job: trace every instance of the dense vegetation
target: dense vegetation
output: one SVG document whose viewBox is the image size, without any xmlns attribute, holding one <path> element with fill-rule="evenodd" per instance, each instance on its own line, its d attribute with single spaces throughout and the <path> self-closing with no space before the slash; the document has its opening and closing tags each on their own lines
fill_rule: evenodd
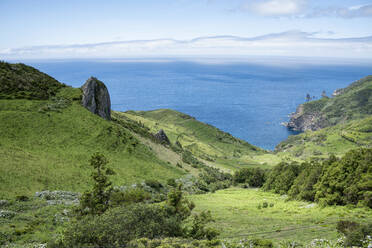
<svg viewBox="0 0 372 248">
<path fill-rule="evenodd" d="M 0 61 L 0 99 L 34 99 L 45 100 L 51 97 L 56 95 L 59 89 L 66 86 L 58 82 L 58 81 L 46 74 L 41 72 L 34 68 L 23 64 L 12 64 Z"/>
<path fill-rule="evenodd" d="M 107 165 L 108 161 L 102 154 L 94 154 L 90 161 L 91 165 L 94 169 L 92 176 L 94 183 L 93 188 L 89 191 L 85 192 L 81 198 L 80 204 L 76 209 L 76 219 L 63 230 L 62 234 L 50 242 L 50 247 L 127 247 L 130 241 L 142 238 L 147 238 L 151 239 L 169 237 L 180 237 L 198 239 L 206 239 L 211 240 L 218 235 L 217 231 L 206 225 L 213 220 L 209 211 L 192 216 L 188 223 L 186 221 L 190 216 L 195 205 L 184 197 L 181 184 L 176 186 L 168 193 L 167 201 L 162 205 L 140 202 L 124 202 L 117 206 L 113 205 L 110 200 L 112 193 L 111 183 L 108 176 L 114 173 Z M 148 183 L 156 188 L 160 188 L 160 183 Z"/>
<path fill-rule="evenodd" d="M 292 198 L 319 202 L 324 205 L 345 205 L 350 204 L 367 206 L 372 208 L 372 149 L 358 149 L 347 152 L 340 160 L 334 156 L 322 162 L 318 161 L 313 161 L 300 164 L 295 162 L 289 163 L 282 162 L 277 166 L 272 169 L 264 185 L 264 189 L 283 194 L 289 194 Z"/>
<path fill-rule="evenodd" d="M 239 184 L 244 184 L 244 186 L 249 187 L 262 187 L 266 179 L 265 171 L 259 168 L 244 168 L 235 172 L 233 179 L 234 183 Z"/>
</svg>

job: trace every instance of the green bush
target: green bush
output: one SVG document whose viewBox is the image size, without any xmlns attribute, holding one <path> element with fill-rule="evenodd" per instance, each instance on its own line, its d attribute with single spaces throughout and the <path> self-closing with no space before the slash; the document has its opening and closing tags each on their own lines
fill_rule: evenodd
<svg viewBox="0 0 372 248">
<path fill-rule="evenodd" d="M 272 248 L 273 246 L 273 242 L 271 240 L 263 239 L 254 239 L 250 241 L 250 243 L 253 247 L 262 248 Z"/>
<path fill-rule="evenodd" d="M 195 168 L 199 168 L 201 166 L 205 166 L 203 162 L 200 161 L 196 158 L 193 155 L 190 151 L 186 150 L 184 150 L 181 157 L 183 162 L 184 162 L 191 165 L 191 166 Z"/>
<path fill-rule="evenodd" d="M 139 239 L 131 241 L 128 245 L 129 248 L 153 248 L 157 247 L 164 248 L 202 248 L 221 247 L 221 242 L 218 240 L 195 240 L 191 241 L 187 239 L 174 238 L 156 239 L 152 239 L 152 240 L 145 238 L 141 238 L 143 239 Z"/>
<path fill-rule="evenodd" d="M 372 149 L 360 148 L 361 149 L 352 150 L 347 153 L 340 159 L 332 155 L 327 159 L 322 162 L 318 161 L 311 161 L 300 164 L 283 162 L 274 167 L 269 174 L 263 188 L 277 193 L 284 194 L 288 193 L 291 198 L 310 201 L 316 201 L 323 205 L 345 205 L 349 204 L 369 207 L 372 208 Z"/>
<path fill-rule="evenodd" d="M 288 195 L 293 199 L 303 200 L 310 201 L 314 201 L 316 192 L 314 186 L 318 181 L 323 171 L 323 165 L 315 160 L 311 162 L 307 162 L 302 165 L 303 169 L 295 180 L 292 186 L 288 192 Z M 336 159 L 333 156 L 330 160 Z"/>
<path fill-rule="evenodd" d="M 177 185 L 176 181 L 174 181 L 176 180 L 172 178 L 167 180 L 167 185 L 171 186 L 172 187 L 176 187 Z"/>
<path fill-rule="evenodd" d="M 166 237 L 180 237 L 200 239 L 212 239 L 219 234 L 207 224 L 212 221 L 210 212 L 203 212 L 199 215 L 195 215 L 188 221 L 191 225 L 185 225 L 185 221 L 189 218 L 195 205 L 185 198 L 181 190 L 182 186 L 179 185 L 169 192 L 167 201 L 163 205 L 155 204 L 145 204 L 141 203 L 126 205 L 108 209 L 100 215 L 86 215 L 81 217 L 69 224 L 65 230 L 57 238 L 50 242 L 49 247 L 126 247 L 130 241 L 143 238 L 152 239 L 158 239 Z"/>
<path fill-rule="evenodd" d="M 22 195 L 18 195 L 17 197 L 16 195 L 16 200 L 19 201 L 23 202 L 28 201 L 30 200 L 28 196 Z"/>
<path fill-rule="evenodd" d="M 124 191 L 114 190 L 111 194 L 110 201 L 110 205 L 113 206 L 118 206 L 126 204 L 139 203 L 151 200 L 152 196 L 150 193 L 139 187 L 135 187 L 137 188 L 131 188 Z"/>
<path fill-rule="evenodd" d="M 172 211 L 173 214 L 177 216 L 180 220 L 184 220 L 188 218 L 191 214 L 191 211 L 195 208 L 195 204 L 184 197 L 182 190 L 182 186 L 181 184 L 176 187 L 176 188 L 169 192 L 168 197 L 166 204 L 169 206 Z"/>
<path fill-rule="evenodd" d="M 196 214 L 192 216 L 192 218 L 190 226 L 186 232 L 186 237 L 191 237 L 195 239 L 206 239 L 211 240 L 217 237 L 219 233 L 217 230 L 207 225 L 209 224 L 209 223 L 214 221 L 211 215 L 210 211 L 204 211 L 199 214 Z"/>
<path fill-rule="evenodd" d="M 245 183 L 252 187 L 260 187 L 264 184 L 265 180 L 265 171 L 259 168 L 244 168 L 235 172 L 233 179 L 234 183 Z"/>
<path fill-rule="evenodd" d="M 224 246 L 227 248 L 270 248 L 274 247 L 273 244 L 272 240 L 254 238 L 252 239 L 244 239 L 239 241 L 225 242 L 224 241 Z M 287 246 L 290 247 L 292 246 Z"/>
<path fill-rule="evenodd" d="M 270 172 L 263 187 L 266 190 L 272 191 L 276 193 L 282 194 L 286 194 L 293 184 L 295 180 L 301 171 L 302 170 L 302 166 L 297 163 L 293 162 L 290 163 L 282 162 L 281 163 L 274 167 Z"/>
<path fill-rule="evenodd" d="M 145 182 L 145 184 L 154 189 L 159 190 L 164 187 L 163 186 L 159 181 L 158 181 L 154 179 L 147 179 Z"/>
<path fill-rule="evenodd" d="M 354 204 L 352 205 L 360 204 L 372 208 L 372 149 L 365 149 L 361 149 L 353 150 L 347 153 L 339 160 L 335 159 L 331 159 L 327 162 L 328 164 L 324 168 L 322 175 L 314 187 L 316 191 L 315 200 L 325 205 L 332 205 L 336 204 L 339 205 Z"/>
<path fill-rule="evenodd" d="M 90 215 L 85 216 L 79 221 L 71 223 L 63 233 L 62 235 L 48 245 L 48 247 L 79 247 L 125 247 L 129 241 L 140 238 L 147 238 L 152 239 L 156 238 L 182 236 L 182 231 L 181 222 L 178 216 L 173 214 L 171 209 L 167 206 L 164 207 L 152 204 L 132 204 L 132 205 L 110 209 L 101 215 L 96 216 Z"/>
<path fill-rule="evenodd" d="M 220 189 L 224 189 L 230 187 L 232 182 L 232 177 L 230 174 L 220 171 L 219 169 L 203 165 L 202 167 L 201 165 L 202 171 L 199 175 L 199 178 L 197 182 L 196 181 L 196 185 L 201 191 L 208 192 L 213 192 Z"/>
<path fill-rule="evenodd" d="M 107 167 L 108 161 L 104 155 L 99 153 L 94 153 L 90 160 L 91 165 L 95 170 L 92 174 L 92 178 L 94 182 L 93 189 L 84 193 L 80 200 L 80 205 L 77 211 L 80 215 L 91 214 L 101 214 L 105 212 L 108 208 L 112 190 L 113 190 L 112 185 L 107 176 L 115 173 L 111 169 Z"/>
<path fill-rule="evenodd" d="M 336 228 L 338 232 L 342 233 L 345 237 L 344 243 L 345 247 L 358 246 L 358 247 L 363 246 L 364 242 L 367 238 L 367 236 L 371 235 L 372 233 L 372 223 L 366 224 L 361 224 L 351 221 L 339 221 Z"/>
</svg>

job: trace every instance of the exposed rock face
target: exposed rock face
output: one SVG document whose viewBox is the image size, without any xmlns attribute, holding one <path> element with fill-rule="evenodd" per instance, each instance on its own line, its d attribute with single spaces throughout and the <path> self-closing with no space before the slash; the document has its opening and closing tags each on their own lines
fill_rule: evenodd
<svg viewBox="0 0 372 248">
<path fill-rule="evenodd" d="M 162 144 L 166 144 L 169 145 L 170 143 L 169 139 L 163 129 L 161 129 L 156 135 L 155 133 L 155 138 L 161 142 Z"/>
<path fill-rule="evenodd" d="M 80 194 L 78 193 L 66 191 L 40 191 L 42 192 L 37 192 L 36 191 L 35 196 L 42 199 L 45 199 L 49 205 L 65 204 L 66 205 L 75 205 L 79 203 L 79 200 Z"/>
<path fill-rule="evenodd" d="M 83 92 L 82 103 L 83 106 L 93 113 L 98 115 L 103 118 L 107 120 L 111 120 L 111 105 L 109 93 L 104 83 L 93 77 L 90 77 L 86 82 L 81 88 Z"/>
<path fill-rule="evenodd" d="M 295 113 L 291 115 L 290 121 L 285 125 L 291 130 L 298 131 L 305 131 L 310 130 L 314 131 L 323 128 L 321 118 L 321 114 L 316 111 L 306 112 L 305 113 L 303 104 L 301 104 L 297 109 Z"/>
<path fill-rule="evenodd" d="M 14 217 L 16 214 L 15 212 L 11 211 L 4 210 L 0 210 L 0 218 L 10 219 Z"/>
<path fill-rule="evenodd" d="M 0 207 L 6 206 L 9 205 L 9 201 L 5 200 L 0 200 Z"/>
</svg>

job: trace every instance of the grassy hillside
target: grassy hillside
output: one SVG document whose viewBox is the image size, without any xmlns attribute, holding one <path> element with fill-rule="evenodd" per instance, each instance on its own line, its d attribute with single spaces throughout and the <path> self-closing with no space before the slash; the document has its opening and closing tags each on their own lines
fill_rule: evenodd
<svg viewBox="0 0 372 248">
<path fill-rule="evenodd" d="M 116 123 L 107 121 L 93 114 L 80 105 L 81 90 L 63 86 L 53 79 L 52 85 L 45 81 L 45 89 L 51 96 L 45 100 L 46 95 L 35 96 L 36 99 L 0 99 L 0 184 L 1 188 L 0 198 L 8 198 L 17 195 L 33 195 L 36 191 L 61 189 L 65 190 L 82 191 L 90 186 L 90 179 L 91 169 L 89 165 L 89 159 L 94 152 L 102 152 L 110 161 L 109 165 L 117 173 L 113 177 L 114 185 L 120 185 L 138 182 L 151 178 L 163 181 L 169 178 L 177 178 L 187 173 L 175 165 L 159 159 L 149 147 L 140 143 L 129 130 Z M 35 86 L 34 82 L 45 75 L 36 70 L 26 66 L 25 72 L 19 75 L 30 73 L 30 81 L 25 81 L 24 85 L 32 85 L 29 92 L 38 91 L 40 85 Z M 0 85 L 3 90 L 10 79 L 3 80 L 13 69 L 0 72 Z M 16 95 L 20 92 L 18 88 L 11 92 Z M 10 95 L 9 91 L 1 90 L 1 93 Z M 19 65 L 21 69 L 25 65 Z"/>
<path fill-rule="evenodd" d="M 255 189 L 249 189 L 229 188 L 231 189 L 222 190 L 212 194 L 196 195 L 190 196 L 191 200 L 196 204 L 196 211 L 211 210 L 216 221 L 213 225 L 221 231 L 221 238 L 228 240 L 239 240 L 243 238 L 263 238 L 272 240 L 277 244 L 283 241 L 288 240 L 299 242 L 303 244 L 309 244 L 311 240 L 318 239 L 336 240 L 339 236 L 336 230 L 336 222 L 342 219 L 353 220 L 359 222 L 370 221 L 372 211 L 366 208 L 351 208 L 339 206 L 321 207 L 314 203 L 299 201 L 287 201 L 286 197 L 271 193 L 265 192 Z"/>
<path fill-rule="evenodd" d="M 280 161 L 280 158 L 265 151 L 216 128 L 210 125 L 201 122 L 190 116 L 173 110 L 165 109 L 150 111 L 130 111 L 123 113 L 114 113 L 117 118 L 129 119 L 141 124 L 149 129 L 153 134 L 163 129 L 173 145 L 179 144 L 183 149 L 190 151 L 193 155 L 207 164 L 230 170 L 234 170 L 238 168 L 249 166 L 262 166 L 260 167 L 270 166 Z"/>
<path fill-rule="evenodd" d="M 319 100 L 307 102 L 299 106 L 295 114 L 291 118 L 290 122 L 288 123 L 288 127 L 298 131 L 316 130 L 346 122 L 347 121 L 363 118 L 372 114 L 372 76 L 368 76 L 352 84 L 346 88 L 336 91 L 336 96 L 331 98 L 325 97 Z"/>
<path fill-rule="evenodd" d="M 313 157 L 321 157 L 325 158 L 332 154 L 340 156 L 352 149 L 363 147 L 372 147 L 372 116 L 361 119 L 354 120 L 343 123 L 315 131 L 307 131 L 298 135 L 289 136 L 288 139 L 278 144 L 275 151 L 279 154 L 282 153 L 287 153 L 294 157 L 304 160 Z"/>
</svg>

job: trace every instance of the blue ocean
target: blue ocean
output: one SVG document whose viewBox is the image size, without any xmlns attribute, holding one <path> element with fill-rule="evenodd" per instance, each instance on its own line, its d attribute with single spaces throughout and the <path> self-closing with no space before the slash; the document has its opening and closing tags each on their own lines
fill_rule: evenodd
<svg viewBox="0 0 372 248">
<path fill-rule="evenodd" d="M 307 93 L 318 99 L 324 89 L 329 96 L 336 89 L 346 86 L 352 82 L 372 73 L 372 67 L 364 65 L 308 65 L 286 66 L 269 66 L 246 63 L 212 64 L 185 62 L 119 62 L 97 61 L 71 61 L 37 62 L 26 62 L 62 82 L 75 87 L 79 87 L 91 76 L 95 76 L 107 85 L 111 96 L 112 108 L 117 111 L 138 110 L 150 110 L 162 108 L 174 109 L 189 114 L 201 121 L 206 122 L 264 149 L 273 150 L 277 144 L 293 134 L 280 124 L 287 121 L 290 113 L 295 111 L 298 104 L 303 103 Z"/>
</svg>

